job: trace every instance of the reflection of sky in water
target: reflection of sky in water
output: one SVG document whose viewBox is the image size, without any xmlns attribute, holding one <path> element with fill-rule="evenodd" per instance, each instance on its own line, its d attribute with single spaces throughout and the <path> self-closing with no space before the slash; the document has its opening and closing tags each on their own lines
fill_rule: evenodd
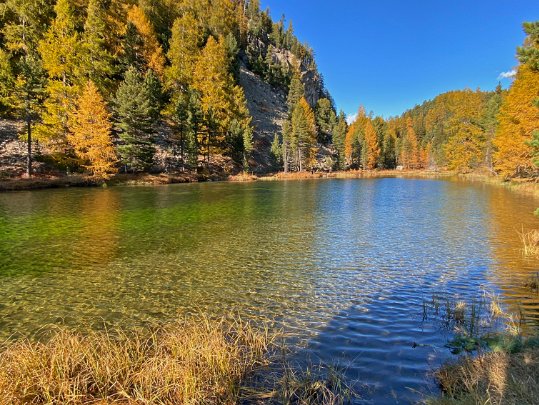
<svg viewBox="0 0 539 405">
<path fill-rule="evenodd" d="M 0 337 L 34 335 L 43 324 L 60 323 L 82 327 L 120 326 L 134 328 L 174 318 L 180 313 L 203 310 L 215 314 L 236 312 L 247 318 L 273 320 L 305 340 L 301 354 L 348 364 L 348 376 L 368 382 L 373 391 L 363 397 L 375 401 L 392 401 L 385 395 L 394 390 L 400 398 L 418 398 L 405 387 L 419 389 L 424 385 L 426 371 L 447 357 L 445 338 L 435 326 L 421 322 L 421 302 L 440 292 L 465 299 L 478 296 L 482 288 L 496 285 L 508 297 L 527 298 L 527 311 L 538 313 L 533 297 L 526 297 L 518 281 L 534 270 L 534 263 L 521 258 L 516 227 L 534 225 L 533 202 L 502 189 L 449 181 L 380 179 L 230 184 L 211 184 L 81 190 L 56 190 L 0 195 Z M 423 345 L 411 350 L 413 342 Z"/>
</svg>

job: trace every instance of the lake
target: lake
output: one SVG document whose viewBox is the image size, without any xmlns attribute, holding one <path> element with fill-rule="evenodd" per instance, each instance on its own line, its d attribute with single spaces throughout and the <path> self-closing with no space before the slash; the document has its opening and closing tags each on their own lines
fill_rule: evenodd
<svg viewBox="0 0 539 405">
<path fill-rule="evenodd" d="M 539 296 L 523 287 L 523 281 L 538 271 L 538 262 L 522 256 L 518 232 L 539 225 L 532 214 L 538 202 L 499 187 L 456 180 L 366 179 L 201 184 L 142 187 L 49 190 L 0 194 L 0 340 L 39 337 L 44 327 L 59 324 L 81 329 L 121 327 L 131 330 L 172 320 L 185 313 L 238 314 L 247 319 L 268 322 L 290 334 L 290 344 L 298 347 L 293 359 L 340 365 L 349 379 L 359 381 L 360 403 L 409 403 L 421 398 L 422 393 L 437 392 L 429 372 L 452 356 L 445 346 L 452 333 L 432 318 L 424 319 L 422 305 L 435 295 L 471 302 L 487 291 L 496 292 L 509 310 L 522 312 L 528 325 L 539 325 Z"/>
</svg>

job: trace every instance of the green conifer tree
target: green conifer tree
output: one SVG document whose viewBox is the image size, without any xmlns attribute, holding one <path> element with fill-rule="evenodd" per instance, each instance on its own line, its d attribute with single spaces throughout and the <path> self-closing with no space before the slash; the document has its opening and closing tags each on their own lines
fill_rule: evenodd
<svg viewBox="0 0 539 405">
<path fill-rule="evenodd" d="M 115 99 L 115 109 L 120 139 L 121 143 L 118 149 L 122 162 L 127 170 L 138 171 L 148 170 L 151 167 L 155 150 L 153 139 L 155 119 L 155 110 L 152 105 L 152 97 L 150 89 L 147 86 L 143 77 L 137 72 L 136 68 L 132 67 L 126 73 L 125 78 L 118 88 Z"/>
</svg>

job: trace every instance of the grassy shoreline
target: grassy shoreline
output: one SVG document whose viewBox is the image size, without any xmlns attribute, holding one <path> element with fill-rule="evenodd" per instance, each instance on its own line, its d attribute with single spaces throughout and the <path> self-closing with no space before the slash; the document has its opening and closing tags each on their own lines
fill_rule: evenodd
<svg viewBox="0 0 539 405">
<path fill-rule="evenodd" d="M 216 174 L 211 175 L 191 173 L 170 173 L 150 174 L 146 173 L 134 174 L 117 174 L 105 182 L 86 175 L 52 176 L 38 176 L 31 178 L 14 178 L 0 179 L 0 192 L 34 190 L 52 188 L 91 187 L 126 185 L 132 186 L 139 185 L 160 185 L 214 181 L 233 182 L 276 181 L 312 180 L 325 179 L 357 179 L 392 178 L 447 179 L 451 178 L 503 187 L 519 193 L 539 198 L 539 182 L 517 179 L 509 181 L 504 181 L 499 177 L 483 173 L 460 174 L 455 172 L 447 171 L 409 170 L 404 171 L 392 170 L 355 170 L 353 171 L 317 172 L 291 172 L 287 173 L 281 172 L 258 176 L 253 174 L 222 175 Z"/>
<path fill-rule="evenodd" d="M 283 354 L 286 348 L 279 344 L 280 332 L 271 332 L 263 325 L 255 326 L 238 318 L 212 319 L 204 315 L 195 315 L 155 329 L 130 333 L 121 331 L 89 332 L 83 334 L 60 328 L 54 329 L 41 341 L 17 341 L 0 344 L 0 405 L 45 404 L 70 404 L 75 405 L 98 404 L 205 404 L 263 403 L 268 404 L 342 404 L 357 396 L 352 387 L 346 384 L 341 374 L 331 367 L 317 366 L 298 369 L 287 364 Z"/>
</svg>

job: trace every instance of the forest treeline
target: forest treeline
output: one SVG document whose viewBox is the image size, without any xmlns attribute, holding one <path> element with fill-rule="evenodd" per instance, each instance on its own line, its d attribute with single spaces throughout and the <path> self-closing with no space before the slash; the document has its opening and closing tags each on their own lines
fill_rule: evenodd
<svg viewBox="0 0 539 405">
<path fill-rule="evenodd" d="M 518 50 L 519 64 L 513 83 L 507 91 L 497 86 L 496 91 L 466 90 L 448 92 L 409 110 L 400 116 L 384 119 L 360 109 L 353 123 L 348 124 L 344 112 L 338 113 L 318 71 L 312 49 L 297 39 L 291 23 L 287 25 L 284 17 L 274 22 L 268 10 L 262 11 L 257 0 L 7 0 L 0 7 L 0 113 L 7 117 L 15 117 L 26 122 L 23 138 L 27 141 L 29 152 L 37 150 L 39 159 L 66 171 L 84 171 L 105 178 L 120 170 L 135 172 L 153 170 L 160 152 L 167 151 L 165 166 L 180 170 L 192 170 L 209 165 L 214 156 L 225 156 L 247 171 L 252 164 L 253 134 L 255 129 L 244 89 L 240 85 L 240 68 L 248 68 L 278 91 L 288 95 L 286 102 L 287 113 L 280 133 L 274 134 L 271 150 L 273 169 L 285 171 L 367 169 L 447 169 L 465 172 L 488 169 L 505 177 L 536 176 L 539 159 L 539 22 L 525 23 L 526 41 Z M 32 167 L 29 153 L 28 173 Z"/>
<path fill-rule="evenodd" d="M 538 175 L 539 155 L 539 22 L 524 23 L 524 29 L 527 35 L 525 42 L 517 51 L 520 63 L 511 86 L 507 91 L 498 86 L 493 92 L 465 90 L 444 93 L 409 110 L 400 116 L 386 119 L 368 114 L 361 107 L 355 121 L 345 129 L 336 123 L 332 132 L 333 142 L 338 152 L 338 168 L 343 169 L 351 167 L 370 169 L 381 168 L 390 169 L 400 166 L 406 169 L 444 168 L 461 172 L 469 172 L 484 169 L 500 174 L 505 178 L 534 176 Z"/>
<path fill-rule="evenodd" d="M 70 170 L 85 170 L 99 177 L 106 177 L 118 171 L 147 171 L 155 165 L 156 147 L 168 150 L 177 169 L 195 169 L 202 164 L 209 164 L 213 155 L 227 156 L 248 169 L 253 130 L 243 88 L 239 85 L 239 69 L 242 62 L 273 86 L 285 92 L 308 71 L 319 77 L 312 50 L 296 38 L 291 23 L 285 26 L 285 18 L 273 23 L 268 10 L 262 11 L 258 0 L 43 0 L 7 0 L 0 8 L 0 111 L 3 116 L 20 118 L 26 122 L 24 137 L 30 150 L 37 149 L 43 159 L 59 168 Z M 329 97 L 320 78 L 311 95 L 309 111 L 321 97 Z M 306 104 L 303 93 L 296 103 Z"/>
</svg>

